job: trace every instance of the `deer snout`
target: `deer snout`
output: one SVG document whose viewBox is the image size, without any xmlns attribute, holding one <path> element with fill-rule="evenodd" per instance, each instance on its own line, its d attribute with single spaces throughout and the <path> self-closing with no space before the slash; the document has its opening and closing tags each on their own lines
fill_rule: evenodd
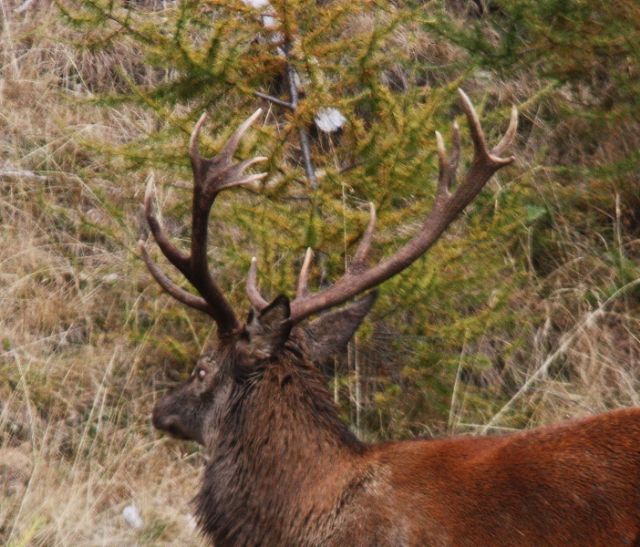
<svg viewBox="0 0 640 547">
<path fill-rule="evenodd" d="M 203 444 L 202 435 L 200 431 L 200 421 L 196 412 L 188 411 L 191 407 L 182 400 L 182 398 L 176 396 L 176 392 L 170 392 L 157 402 L 152 411 L 152 423 L 155 428 L 170 435 L 175 438 L 183 440 L 191 440 Z M 177 391 L 179 395 L 179 387 Z"/>
<path fill-rule="evenodd" d="M 167 433 L 176 438 L 184 440 L 190 440 L 189 436 L 183 429 L 176 416 L 172 416 L 166 417 L 162 416 L 157 418 L 154 415 L 153 423 L 154 427 L 159 430 Z"/>
<path fill-rule="evenodd" d="M 164 413 L 158 404 L 153 410 L 152 421 L 154 427 L 159 430 L 169 434 L 173 437 L 183 440 L 194 440 L 181 422 L 180 417 L 175 415 Z"/>
<path fill-rule="evenodd" d="M 155 406 L 152 413 L 152 423 L 154 427 L 159 430 L 181 439 L 188 439 L 188 436 L 181 424 L 180 416 L 179 416 L 172 412 L 170 406 L 166 404 L 166 398 L 162 398 Z"/>
<path fill-rule="evenodd" d="M 172 420 L 172 416 L 167 414 L 162 407 L 161 402 L 161 401 L 155 405 L 152 412 L 152 423 L 155 428 L 162 431 L 166 431 L 171 425 Z"/>
</svg>

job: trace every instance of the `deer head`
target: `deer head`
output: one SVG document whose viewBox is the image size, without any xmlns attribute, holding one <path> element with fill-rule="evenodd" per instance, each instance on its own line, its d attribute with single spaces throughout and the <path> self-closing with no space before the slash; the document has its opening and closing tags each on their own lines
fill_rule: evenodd
<svg viewBox="0 0 640 547">
<path fill-rule="evenodd" d="M 480 122 L 472 104 L 464 92 L 459 91 L 474 147 L 474 156 L 468 171 L 460 183 L 455 183 L 460 154 L 460 133 L 457 124 L 453 125 L 451 153 L 447 153 L 442 136 L 436 131 L 439 172 L 435 201 L 417 234 L 391 256 L 368 268 L 367 260 L 374 233 L 376 215 L 374 205 L 370 204 L 370 220 L 347 271 L 335 284 L 318 292 L 310 292 L 308 286 L 309 269 L 313 258 L 311 250 L 307 251 L 299 276 L 294 300 L 282 295 L 269 303 L 261 295 L 257 286 L 257 260 L 252 258 L 246 286 L 251 309 L 245 322 L 241 323 L 208 268 L 206 256 L 209 214 L 219 192 L 263 179 L 267 173 L 245 174 L 247 168 L 267 158 L 256 157 L 235 163 L 233 157 L 242 136 L 262 112 L 258 109 L 233 134 L 216 157 L 207 160 L 199 154 L 198 137 L 206 118 L 205 113 L 197 123 L 191 136 L 189 148 L 194 180 L 192 208 L 191 248 L 188 254 L 176 248 L 170 241 L 154 213 L 152 205 L 153 185 L 149 182 L 144 200 L 145 215 L 152 235 L 164 255 L 196 289 L 199 296 L 187 291 L 171 281 L 149 257 L 144 244 L 140 243 L 142 255 L 152 275 L 165 291 L 181 302 L 210 315 L 218 326 L 218 348 L 198 361 L 190 378 L 162 398 L 153 409 L 153 422 L 155 427 L 181 439 L 191 439 L 207 446 L 219 435 L 223 422 L 234 412 L 243 412 L 242 385 L 265 381 L 265 376 L 284 387 L 301 369 L 308 375 L 314 360 L 325 358 L 344 347 L 374 303 L 376 286 L 408 267 L 429 249 L 467 205 L 475 198 L 495 172 L 513 161 L 513 157 L 500 157 L 513 141 L 517 127 L 517 110 L 513 108 L 509 126 L 502 140 L 492 149 L 488 148 Z M 360 299 L 334 311 L 327 310 L 346 304 L 363 293 Z M 316 314 L 322 315 L 304 325 L 304 321 Z"/>
<path fill-rule="evenodd" d="M 288 343 L 290 351 L 281 352 L 286 359 L 300 356 L 300 344 L 305 343 L 305 353 L 311 363 L 323 361 L 344 348 L 374 303 L 376 294 L 373 292 L 344 308 L 321 316 L 292 336 L 292 324 L 289 319 L 291 306 L 288 298 L 282 295 L 260 311 L 251 310 L 244 327 L 227 343 L 229 337 L 220 341 L 217 349 L 208 352 L 199 359 L 189 379 L 172 390 L 157 403 L 153 411 L 153 423 L 155 427 L 179 439 L 195 441 L 203 445 L 209 445 L 220 429 L 221 421 L 230 407 L 234 386 L 247 382 L 264 372 L 264 367 L 271 367 L 276 374 L 281 374 L 280 383 L 288 381 L 282 363 L 279 368 L 273 360 Z"/>
</svg>

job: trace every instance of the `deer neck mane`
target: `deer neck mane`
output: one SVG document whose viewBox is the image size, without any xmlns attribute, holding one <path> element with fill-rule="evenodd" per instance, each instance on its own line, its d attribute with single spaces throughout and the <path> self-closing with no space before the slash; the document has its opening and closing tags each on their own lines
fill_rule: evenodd
<svg viewBox="0 0 640 547">
<path fill-rule="evenodd" d="M 309 363 L 296 345 L 288 342 L 276 361 L 267 364 L 253 376 L 240 383 L 232 396 L 232 407 L 213 445 L 209 447 L 210 459 L 206 467 L 201 490 L 195 500 L 199 522 L 204 532 L 222 545 L 229 540 L 235 544 L 286 543 L 293 537 L 308 537 L 310 527 L 317 527 L 316 533 L 321 534 L 322 519 L 335 518 L 335 511 L 343 502 L 354 476 L 354 461 L 367 449 L 339 418 L 336 407 L 324 384 L 324 379 L 316 367 Z"/>
</svg>

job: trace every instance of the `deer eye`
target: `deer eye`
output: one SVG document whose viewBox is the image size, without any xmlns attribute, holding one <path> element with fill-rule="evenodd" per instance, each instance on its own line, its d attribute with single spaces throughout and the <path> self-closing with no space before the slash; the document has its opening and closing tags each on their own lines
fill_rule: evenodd
<svg viewBox="0 0 640 547">
<path fill-rule="evenodd" d="M 198 368 L 196 372 L 196 375 L 198 379 L 202 381 L 205 377 L 207 373 L 207 371 L 203 368 Z"/>
</svg>

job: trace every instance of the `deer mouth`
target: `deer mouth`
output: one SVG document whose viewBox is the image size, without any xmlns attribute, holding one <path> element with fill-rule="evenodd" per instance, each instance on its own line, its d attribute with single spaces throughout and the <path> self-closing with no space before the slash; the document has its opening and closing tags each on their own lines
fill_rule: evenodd
<svg viewBox="0 0 640 547">
<path fill-rule="evenodd" d="M 166 433 L 175 438 L 182 440 L 193 440 L 191 435 L 184 429 L 180 422 L 179 416 L 159 416 L 154 413 L 152 422 L 155 428 Z"/>
</svg>

